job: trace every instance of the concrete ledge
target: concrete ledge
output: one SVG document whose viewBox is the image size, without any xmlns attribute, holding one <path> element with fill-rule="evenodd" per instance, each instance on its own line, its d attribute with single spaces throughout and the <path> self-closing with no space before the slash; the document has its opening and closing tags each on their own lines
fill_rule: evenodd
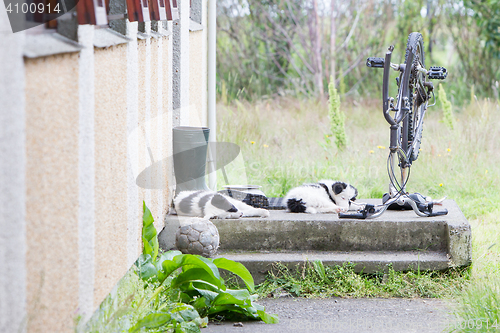
<svg viewBox="0 0 500 333">
<path fill-rule="evenodd" d="M 93 42 L 95 47 L 100 48 L 104 48 L 122 44 L 130 42 L 132 39 L 119 33 L 119 32 L 115 31 L 110 28 L 102 28 L 100 29 L 95 29 L 94 34 L 94 40 Z"/>
<path fill-rule="evenodd" d="M 424 270 L 442 270 L 455 266 L 463 266 L 471 264 L 471 231 L 469 223 L 453 200 L 446 200 L 439 209 L 448 208 L 448 215 L 432 217 L 419 217 L 412 211 L 388 211 L 378 218 L 371 220 L 341 219 L 335 214 L 295 214 L 284 211 L 272 211 L 269 218 L 250 218 L 219 220 L 215 219 L 211 220 L 218 228 L 220 239 L 219 255 L 242 263 L 253 273 L 256 280 L 263 279 L 267 270 L 271 269 L 274 262 L 281 262 L 288 266 L 303 265 L 307 260 L 312 261 L 320 259 L 327 265 L 338 265 L 348 261 L 356 264 L 356 270 L 369 273 L 379 271 L 391 264 L 395 270 L 419 269 Z M 166 221 L 166 228 L 160 235 L 160 243 L 165 250 L 175 247 L 175 233 L 178 227 L 186 224 L 189 218 L 174 216 L 169 216 Z M 359 200 L 363 202 L 380 204 L 380 200 Z"/>
<path fill-rule="evenodd" d="M 397 271 L 418 270 L 444 270 L 450 267 L 450 261 L 446 253 L 442 252 L 410 251 L 401 252 L 397 251 L 388 251 L 380 252 L 364 251 L 342 252 L 338 251 L 330 252 L 301 251 L 289 252 L 256 252 L 252 253 L 246 252 L 222 252 L 218 253 L 217 257 L 222 257 L 242 263 L 251 273 L 256 283 L 260 283 L 264 281 L 268 271 L 273 270 L 273 264 L 278 262 L 292 269 L 303 266 L 307 261 L 312 262 L 319 259 L 326 265 L 330 266 L 341 265 L 346 262 L 355 263 L 354 272 L 372 273 L 386 271 L 389 265 L 392 265 L 393 269 Z"/>
<path fill-rule="evenodd" d="M 58 33 L 54 32 L 55 33 L 26 34 L 23 52 L 24 57 L 31 58 L 35 58 L 64 53 L 70 53 L 79 52 L 83 47 L 82 45 Z"/>
<path fill-rule="evenodd" d="M 372 220 L 341 219 L 335 214 L 295 214 L 284 211 L 271 211 L 271 215 L 268 219 L 256 218 L 248 218 L 236 220 L 213 220 L 219 231 L 221 242 L 220 249 L 224 251 L 233 250 L 260 251 L 264 250 L 309 251 L 408 251 L 421 250 L 447 253 L 450 257 L 454 266 L 468 265 L 471 261 L 470 234 L 470 225 L 461 212 L 454 200 L 446 200 L 441 209 L 445 208 L 449 211 L 448 215 L 432 217 L 419 217 L 412 211 L 388 211 L 380 217 Z M 379 204 L 381 200 L 359 200 L 363 202 L 369 202 Z"/>
</svg>

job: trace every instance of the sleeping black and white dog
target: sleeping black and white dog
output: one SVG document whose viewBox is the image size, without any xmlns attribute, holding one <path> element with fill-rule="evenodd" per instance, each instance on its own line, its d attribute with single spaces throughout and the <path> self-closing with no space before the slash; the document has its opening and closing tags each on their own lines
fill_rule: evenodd
<svg viewBox="0 0 500 333">
<path fill-rule="evenodd" d="M 286 204 L 289 211 L 295 213 L 308 213 L 312 214 L 319 213 L 338 213 L 342 211 L 362 209 L 362 205 L 355 204 L 354 202 L 358 193 L 357 189 L 351 185 L 344 182 L 329 180 L 323 180 L 317 183 L 307 184 L 291 189 L 285 197 Z"/>
<path fill-rule="evenodd" d="M 269 217 L 269 211 L 259 208 L 255 208 L 233 198 L 228 197 L 219 193 L 212 191 L 183 191 L 178 194 L 174 200 L 175 209 L 178 215 L 201 217 L 208 219 L 214 218 L 223 219 L 236 219 L 242 217 Z"/>
</svg>

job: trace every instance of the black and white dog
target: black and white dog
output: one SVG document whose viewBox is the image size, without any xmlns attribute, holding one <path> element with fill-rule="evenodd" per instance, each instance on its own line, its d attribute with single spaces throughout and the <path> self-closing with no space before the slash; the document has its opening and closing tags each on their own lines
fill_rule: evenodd
<svg viewBox="0 0 500 333">
<path fill-rule="evenodd" d="M 183 191 L 178 194 L 174 200 L 174 205 L 178 215 L 201 217 L 208 219 L 214 218 L 223 219 L 236 219 L 242 217 L 269 217 L 269 211 L 259 208 L 255 208 L 233 198 L 228 197 L 219 193 L 211 191 Z"/>
<path fill-rule="evenodd" d="M 319 213 L 338 213 L 342 211 L 362 209 L 362 205 L 355 204 L 354 202 L 358 193 L 357 189 L 351 185 L 344 182 L 329 180 L 323 180 L 317 183 L 307 184 L 291 189 L 286 196 L 285 201 L 290 212 L 297 213 L 308 213 L 312 214 Z"/>
</svg>

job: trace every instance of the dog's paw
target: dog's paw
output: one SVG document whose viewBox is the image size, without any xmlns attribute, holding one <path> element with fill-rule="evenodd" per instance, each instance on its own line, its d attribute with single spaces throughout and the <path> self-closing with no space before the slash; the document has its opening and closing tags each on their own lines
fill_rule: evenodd
<svg viewBox="0 0 500 333">
<path fill-rule="evenodd" d="M 259 209 L 259 214 L 260 214 L 259 216 L 263 218 L 266 218 L 270 216 L 270 212 L 268 210 L 264 209 Z"/>
<path fill-rule="evenodd" d="M 227 214 L 229 215 L 224 218 L 228 219 L 238 219 L 242 217 L 243 215 L 243 213 L 239 211 L 235 213 Z"/>
<path fill-rule="evenodd" d="M 305 211 L 305 213 L 314 214 L 318 213 L 317 212 L 317 210 L 316 209 L 311 207 L 307 207 Z"/>
</svg>

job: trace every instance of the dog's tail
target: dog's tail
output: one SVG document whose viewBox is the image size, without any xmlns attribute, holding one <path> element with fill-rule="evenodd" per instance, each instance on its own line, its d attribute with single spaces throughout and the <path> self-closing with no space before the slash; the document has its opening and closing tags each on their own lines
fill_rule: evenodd
<svg viewBox="0 0 500 333">
<path fill-rule="evenodd" d="M 306 211 L 306 207 L 304 202 L 300 198 L 299 200 L 292 198 L 291 198 L 287 200 L 287 206 L 290 211 L 290 212 L 297 213 L 303 213 Z"/>
</svg>

